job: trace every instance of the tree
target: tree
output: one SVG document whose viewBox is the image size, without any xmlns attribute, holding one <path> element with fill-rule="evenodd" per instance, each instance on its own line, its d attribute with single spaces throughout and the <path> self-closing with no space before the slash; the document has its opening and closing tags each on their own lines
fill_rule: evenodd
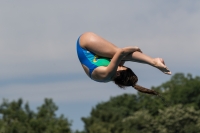
<svg viewBox="0 0 200 133">
<path fill-rule="evenodd" d="M 55 113 L 58 109 L 58 108 L 53 101 L 54 100 L 49 99 L 45 99 L 44 103 L 42 106 L 38 107 L 38 111 L 36 114 L 35 112 L 30 110 L 28 103 L 27 102 L 23 108 L 23 101 L 24 100 L 20 99 L 17 101 L 8 102 L 8 100 L 4 100 L 0 107 L 0 112 L 1 116 L 0 123 L 0 132 L 7 133 L 62 133 L 71 133 L 71 128 L 70 130 L 71 123 L 62 115 L 58 117 L 57 117 Z"/>
<path fill-rule="evenodd" d="M 122 119 L 130 115 L 133 111 L 138 110 L 137 103 L 137 96 L 135 95 L 131 95 L 125 94 L 120 96 L 111 98 L 111 100 L 110 101 L 101 103 L 96 106 L 96 108 L 93 108 L 91 112 L 91 117 L 86 118 L 82 118 L 83 122 L 84 120 L 86 132 L 91 133 L 101 132 L 102 133 L 123 133 L 120 131 L 123 131 L 123 126 L 122 128 L 121 123 Z"/>
<path fill-rule="evenodd" d="M 200 124 L 200 119 L 198 118 L 200 109 L 200 78 L 198 77 L 193 78 L 191 74 L 185 75 L 181 73 L 177 73 L 168 81 L 164 83 L 157 87 L 150 88 L 159 91 L 161 96 L 153 96 L 146 94 L 141 93 L 135 94 L 125 94 L 116 97 L 112 97 L 109 101 L 100 103 L 95 106 L 92 110 L 89 117 L 83 117 L 82 119 L 85 124 L 85 133 L 95 133 L 99 132 L 104 133 L 157 133 L 157 132 L 164 133 L 178 133 L 176 132 L 185 133 L 191 133 L 200 132 L 199 128 Z"/>
<path fill-rule="evenodd" d="M 187 104 L 192 104 L 195 108 L 200 109 L 200 89 L 200 77 L 196 76 L 198 77 L 193 78 L 191 74 L 187 74 L 186 76 L 182 73 L 176 73 L 171 79 L 171 80 L 153 89 L 160 90 L 158 91 L 162 92 L 164 98 L 168 101 L 169 101 L 170 105 L 182 104 L 186 105 Z"/>
<path fill-rule="evenodd" d="M 137 132 L 142 133 L 153 133 L 154 128 L 152 128 L 154 125 L 154 117 L 150 114 L 148 110 L 143 110 L 145 109 L 141 110 L 131 113 L 133 114 L 123 119 L 122 121 L 125 131 L 124 129 L 123 133 L 139 133 Z"/>
<path fill-rule="evenodd" d="M 200 114 L 200 110 L 196 110 L 194 107 L 190 106 L 184 106 L 181 104 L 179 104 L 174 106 L 164 109 L 166 110 L 159 110 L 159 114 L 155 122 L 156 130 L 154 131 L 161 133 L 199 133 L 200 131 L 200 127 L 198 126 L 200 121 L 200 117 L 199 119 Z"/>
</svg>

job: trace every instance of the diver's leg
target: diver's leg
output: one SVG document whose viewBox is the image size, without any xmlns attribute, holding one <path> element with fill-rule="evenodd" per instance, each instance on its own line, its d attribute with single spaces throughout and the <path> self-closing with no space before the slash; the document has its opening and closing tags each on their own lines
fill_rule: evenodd
<svg viewBox="0 0 200 133">
<path fill-rule="evenodd" d="M 89 32 L 82 34 L 80 38 L 80 43 L 81 47 L 85 48 L 90 51 L 100 56 L 111 58 L 113 57 L 116 52 L 118 48 L 118 47 L 97 35 L 93 33 Z M 164 63 L 164 61 L 160 58 L 152 58 L 142 53 L 136 51 L 128 55 L 124 58 L 124 60 L 148 64 L 155 67 L 159 69 L 165 73 L 167 74 L 171 74 L 171 73 L 167 68 Z"/>
<path fill-rule="evenodd" d="M 89 32 L 82 34 L 80 38 L 80 42 L 79 40 L 81 47 L 82 47 L 96 54 L 97 55 L 104 57 L 112 58 L 116 52 L 118 48 L 118 47 L 99 36 L 93 33 Z"/>
<path fill-rule="evenodd" d="M 136 52 L 138 51 L 134 52 L 130 54 L 125 57 L 124 56 L 124 60 L 136 62 L 148 64 L 152 66 L 157 68 L 166 74 L 171 74 L 170 70 L 169 70 L 165 64 L 163 59 L 161 58 L 153 58 L 140 52 Z"/>
</svg>

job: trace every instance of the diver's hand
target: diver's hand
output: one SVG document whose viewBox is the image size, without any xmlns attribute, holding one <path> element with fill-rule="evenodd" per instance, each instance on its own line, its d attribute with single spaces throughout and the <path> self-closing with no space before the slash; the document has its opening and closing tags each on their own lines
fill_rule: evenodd
<svg viewBox="0 0 200 133">
<path fill-rule="evenodd" d="M 125 62 L 126 61 L 121 61 L 119 64 L 119 66 L 123 66 Z"/>
</svg>

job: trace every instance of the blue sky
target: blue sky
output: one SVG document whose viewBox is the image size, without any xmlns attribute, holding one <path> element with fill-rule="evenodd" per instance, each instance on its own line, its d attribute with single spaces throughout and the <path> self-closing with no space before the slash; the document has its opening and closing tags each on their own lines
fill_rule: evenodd
<svg viewBox="0 0 200 133">
<path fill-rule="evenodd" d="M 185 0 L 156 0 L 152 1 L 146 0 L 134 0 L 118 1 L 120 0 L 100 1 L 87 0 L 83 1 L 63 0 L 52 1 L 54 0 L 32 1 L 18 0 L 20 1 L 1 1 L 0 8 L 0 71 L 0 101 L 4 98 L 11 100 L 16 100 L 22 97 L 24 101 L 28 101 L 32 108 L 34 109 L 43 103 L 44 98 L 52 98 L 59 107 L 58 114 L 63 114 L 73 122 L 72 129 L 83 129 L 83 124 L 80 118 L 89 116 L 92 107 L 100 102 L 109 100 L 110 97 L 120 95 L 124 93 L 136 93 L 135 89 L 129 88 L 122 90 L 111 83 L 100 83 L 90 80 L 85 74 L 79 63 L 76 53 L 76 41 L 79 35 L 88 31 L 94 32 L 120 47 L 131 46 L 139 46 L 145 54 L 155 57 L 160 57 L 164 58 L 167 65 L 173 73 L 181 72 L 186 73 L 190 73 L 194 76 L 200 75 L 199 69 L 200 65 L 199 60 L 200 54 L 199 50 L 200 46 L 200 1 L 196 0 L 191 1 Z M 140 84 L 146 87 L 157 86 L 170 79 L 171 76 L 166 75 L 154 68 L 143 64 L 129 62 L 125 64 L 133 70 L 138 75 Z"/>
</svg>

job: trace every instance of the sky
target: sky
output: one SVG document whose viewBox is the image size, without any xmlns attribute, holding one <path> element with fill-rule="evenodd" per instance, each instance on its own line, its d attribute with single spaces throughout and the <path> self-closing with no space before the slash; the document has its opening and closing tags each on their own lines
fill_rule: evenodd
<svg viewBox="0 0 200 133">
<path fill-rule="evenodd" d="M 116 0 L 103 1 L 89 0 L 41 0 L 30 1 L 24 0 L 12 1 L 0 0 L 0 71 L 0 103 L 5 98 L 11 101 L 21 98 L 26 102 L 34 109 L 44 103 L 44 98 L 52 98 L 55 103 L 60 108 L 57 112 L 58 115 L 62 114 L 70 120 L 72 120 L 72 130 L 82 130 L 84 125 L 80 117 L 88 117 L 92 108 L 99 103 L 107 101 L 112 97 L 124 94 L 124 93 L 133 94 L 137 93 L 132 87 L 125 90 L 120 89 L 112 83 L 100 83 L 93 81 L 87 77 L 82 68 L 77 57 L 76 50 L 76 43 L 77 39 L 82 33 L 90 31 L 95 33 L 119 47 L 134 46 L 140 47 L 143 52 L 152 57 L 160 57 L 164 59 L 166 64 L 173 74 L 180 72 L 185 74 L 190 73 L 194 76 L 200 76 L 200 64 L 199 60 L 200 54 L 200 1 L 196 0 L 191 1 L 185 0 L 128 0 L 124 1 Z M 143 64 L 133 62 L 129 62 L 125 64 L 135 72 L 139 79 L 139 84 L 149 88 L 160 85 L 172 78 L 153 67 Z"/>
</svg>

